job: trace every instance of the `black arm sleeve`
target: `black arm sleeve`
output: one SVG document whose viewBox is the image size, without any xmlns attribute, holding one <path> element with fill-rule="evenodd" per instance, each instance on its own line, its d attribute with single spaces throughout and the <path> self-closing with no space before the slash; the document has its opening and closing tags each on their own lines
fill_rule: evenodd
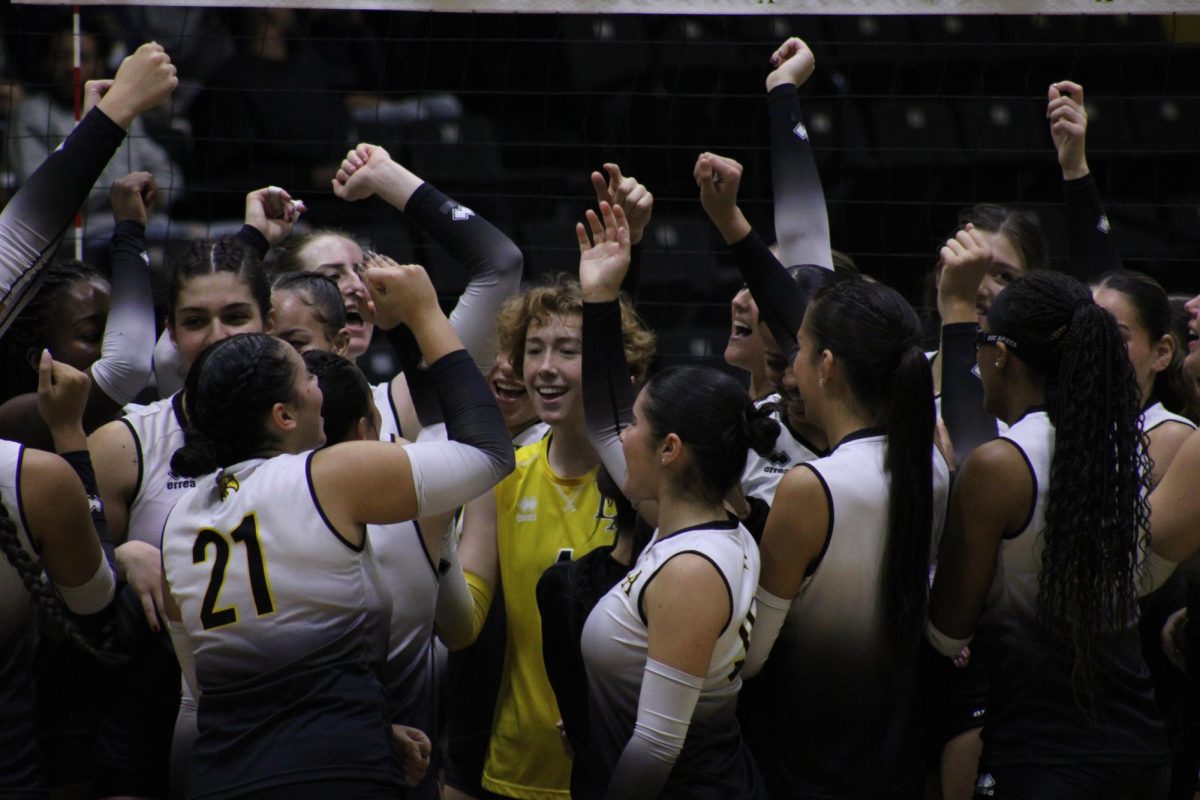
<svg viewBox="0 0 1200 800">
<path fill-rule="evenodd" d="M 620 301 L 583 303 L 582 340 L 582 377 L 585 418 L 590 440 L 617 486 L 624 486 L 626 466 L 619 438 L 621 430 L 631 421 L 635 394 L 630 377 L 630 370 L 625 356 L 621 325 Z"/>
<path fill-rule="evenodd" d="M 983 403 L 984 395 L 982 381 L 971 371 L 976 362 L 975 336 L 978 329 L 976 323 L 956 323 L 942 326 L 942 380 L 941 415 L 953 443 L 956 462 L 960 466 L 975 447 L 997 436 L 996 420 L 985 412 Z"/>
<path fill-rule="evenodd" d="M 418 420 L 422 427 L 429 427 L 442 421 L 442 410 L 437 390 L 427 370 L 420 368 L 422 357 L 418 343 L 408 326 L 400 324 L 385 333 L 398 359 L 401 372 L 408 386 L 409 391 Z"/>
<path fill-rule="evenodd" d="M 248 247 L 257 254 L 260 259 L 265 257 L 270 248 L 269 240 L 256 228 L 248 224 L 244 224 L 234 237 Z"/>
<path fill-rule="evenodd" d="M 1091 174 L 1078 179 L 1064 180 L 1063 184 L 1068 241 L 1068 273 L 1082 282 L 1087 283 L 1110 271 L 1121 269 L 1122 265 L 1108 219 L 1104 212 L 1098 190 Z"/>
<path fill-rule="evenodd" d="M 484 452 L 497 465 L 506 467 L 505 474 L 515 468 L 515 456 L 511 439 L 496 401 L 483 376 L 465 350 L 458 350 L 445 355 L 430 366 L 428 372 L 439 396 L 449 439 L 470 445 Z"/>
<path fill-rule="evenodd" d="M 746 237 L 730 246 L 738 268 L 758 307 L 760 319 L 765 321 L 788 361 L 792 361 L 798 349 L 796 338 L 803 316 L 801 309 L 805 307 L 803 292 L 755 231 L 751 231 Z"/>
<path fill-rule="evenodd" d="M 40 286 L 42 272 L 96 181 L 125 137 L 125 131 L 98 109 L 93 109 L 80 122 L 62 144 L 33 173 L 0 213 L 0 335 L 4 332 Z"/>
<path fill-rule="evenodd" d="M 92 520 L 106 560 L 116 576 L 117 572 L 114 546 L 111 540 L 89 451 L 83 450 L 63 453 L 59 454 L 74 470 L 82 483 L 89 500 Z"/>
<path fill-rule="evenodd" d="M 774 219 L 781 260 L 786 265 L 811 264 L 829 269 L 833 267 L 827 208 L 808 133 L 803 121 L 798 91 L 795 85 L 786 83 L 771 90 L 768 96 L 771 136 L 771 158 L 774 201 Z"/>
</svg>

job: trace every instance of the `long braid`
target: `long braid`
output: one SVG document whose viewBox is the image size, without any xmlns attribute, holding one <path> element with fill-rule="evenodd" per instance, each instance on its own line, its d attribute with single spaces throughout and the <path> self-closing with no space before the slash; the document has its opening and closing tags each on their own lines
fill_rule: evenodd
<svg viewBox="0 0 1200 800">
<path fill-rule="evenodd" d="M 3 503 L 0 503 L 0 547 L 45 618 L 74 645 L 103 663 L 119 663 L 126 659 L 117 649 L 115 619 L 106 623 L 100 633 L 100 641 L 94 641 L 84 634 L 72 618 L 59 597 L 43 579 L 43 570 L 21 544 L 16 526 Z"/>
<path fill-rule="evenodd" d="M 1092 699 L 1097 675 L 1097 641 L 1105 635 L 1126 630 L 1137 617 L 1136 577 L 1149 516 L 1148 502 L 1150 474 L 1147 442 L 1139 423 L 1140 409 L 1138 384 L 1115 320 L 1092 301 L 1088 289 L 1068 276 L 1045 272 L 1025 277 L 1006 289 L 1018 340 L 1040 354 L 1029 365 L 1046 377 L 1047 413 L 1057 432 L 1047 497 L 1037 614 L 1049 633 L 1070 643 L 1074 660 L 1073 675 L 1077 698 Z"/>
</svg>

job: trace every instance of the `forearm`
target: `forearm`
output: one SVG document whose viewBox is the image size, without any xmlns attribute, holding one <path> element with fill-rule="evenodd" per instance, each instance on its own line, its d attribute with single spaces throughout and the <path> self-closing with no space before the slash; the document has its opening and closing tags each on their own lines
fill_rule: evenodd
<svg viewBox="0 0 1200 800">
<path fill-rule="evenodd" d="M 119 406 L 129 402 L 146 386 L 152 373 L 155 342 L 154 311 L 144 225 L 128 220 L 118 224 L 113 235 L 113 263 L 111 303 L 104 334 L 101 358 L 90 366 L 90 371 L 96 386 Z"/>
<path fill-rule="evenodd" d="M 73 436 L 60 438 L 59 432 L 54 432 L 56 448 L 61 456 L 72 468 L 78 477 L 88 497 L 92 521 L 105 559 L 115 578 L 117 574 L 117 563 L 114 546 L 110 536 L 103 504 L 100 500 L 100 493 L 93 466 L 87 446 L 86 437 L 82 437 L 82 430 L 79 430 L 80 439 Z M 59 448 L 60 440 L 63 446 Z"/>
<path fill-rule="evenodd" d="M 767 325 L 789 363 L 793 360 L 798 348 L 796 338 L 803 316 L 804 298 L 801 290 L 778 259 L 774 257 L 757 233 L 751 230 L 744 238 L 729 245 L 737 266 L 759 309 L 759 316 Z"/>
<path fill-rule="evenodd" d="M 620 438 L 621 430 L 631 421 L 634 396 L 629 367 L 625 357 L 621 325 L 621 312 L 619 300 L 604 302 L 584 302 L 582 328 L 582 379 L 585 417 L 589 438 L 617 487 L 623 486 L 627 470 Z"/>
<path fill-rule="evenodd" d="M 450 323 L 481 370 L 490 369 L 498 347 L 498 336 L 495 320 L 505 300 L 519 290 L 523 267 L 522 253 L 507 236 L 479 215 L 470 211 L 428 183 L 423 183 L 411 196 L 405 209 L 406 215 L 427 232 L 468 272 L 469 282 L 450 316 Z"/>
<path fill-rule="evenodd" d="M 745 662 L 741 674 L 744 679 L 752 678 L 760 672 L 768 657 L 781 630 L 791 605 L 790 601 L 776 596 L 759 586 L 755 595 L 757 613 Z"/>
<path fill-rule="evenodd" d="M 0 213 L 0 334 L 4 331 L 36 291 L 42 269 L 53 255 L 61 238 L 86 200 L 95 182 L 125 137 L 125 131 L 97 109 L 93 109 L 76 127 L 58 150 L 54 151 L 30 177 Z"/>
<path fill-rule="evenodd" d="M 810 264 L 833 269 L 828 217 L 825 199 L 807 131 L 804 125 L 799 96 L 796 85 L 785 83 L 768 92 L 768 107 L 771 123 L 771 149 L 775 228 L 781 261 L 786 265 Z"/>
<path fill-rule="evenodd" d="M 978 326 L 972 322 L 943 325 L 941 350 L 942 362 L 942 382 L 941 415 L 954 446 L 956 464 L 963 464 L 972 450 L 979 445 L 997 436 L 997 421 L 984 410 L 984 394 L 982 381 L 972 372 L 976 362 L 975 339 Z"/>
<path fill-rule="evenodd" d="M 1068 273 L 1082 282 L 1091 282 L 1107 272 L 1121 269 L 1122 263 L 1093 177 L 1089 174 L 1074 180 L 1064 180 L 1063 185 L 1068 236 Z"/>
</svg>

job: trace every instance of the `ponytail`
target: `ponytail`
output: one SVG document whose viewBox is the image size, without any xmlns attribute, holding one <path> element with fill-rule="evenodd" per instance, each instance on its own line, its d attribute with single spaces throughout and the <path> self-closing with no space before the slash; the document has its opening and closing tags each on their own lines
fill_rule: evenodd
<svg viewBox="0 0 1200 800">
<path fill-rule="evenodd" d="M 889 476 L 888 534 L 882 572 L 882 590 L 886 623 L 894 655 L 902 659 L 915 649 L 924 626 L 934 517 L 933 500 L 934 415 L 932 373 L 920 345 L 920 322 L 915 312 L 898 292 L 883 285 L 860 280 L 849 280 L 822 291 L 810 305 L 804 323 L 814 341 L 816 354 L 828 349 L 838 361 L 853 395 L 887 437 L 885 467 Z"/>
<path fill-rule="evenodd" d="M 926 613 L 929 563 L 932 546 L 933 514 L 933 448 L 935 425 L 932 373 L 923 349 L 912 343 L 902 354 L 891 381 L 891 402 L 885 406 L 882 426 L 887 438 L 885 465 L 890 480 L 889 509 L 889 531 L 882 576 L 894 646 L 898 653 L 914 643 L 913 630 L 922 630 Z"/>
</svg>

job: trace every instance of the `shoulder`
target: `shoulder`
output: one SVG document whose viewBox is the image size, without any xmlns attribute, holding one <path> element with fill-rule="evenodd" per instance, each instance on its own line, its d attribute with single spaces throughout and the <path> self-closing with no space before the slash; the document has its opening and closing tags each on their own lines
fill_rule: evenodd
<svg viewBox="0 0 1200 800">
<path fill-rule="evenodd" d="M 788 506 L 810 508 L 812 503 L 829 504 L 827 483 L 817 470 L 821 460 L 798 465 L 787 472 L 781 480 L 777 489 L 775 505 L 780 504 L 778 497 L 782 498 L 785 504 L 805 504 Z"/>
<path fill-rule="evenodd" d="M 136 465 L 138 443 L 130 426 L 123 420 L 115 420 L 99 427 L 88 438 L 88 449 L 94 459 L 107 461 L 109 466 L 123 456 L 128 456 Z"/>
</svg>

